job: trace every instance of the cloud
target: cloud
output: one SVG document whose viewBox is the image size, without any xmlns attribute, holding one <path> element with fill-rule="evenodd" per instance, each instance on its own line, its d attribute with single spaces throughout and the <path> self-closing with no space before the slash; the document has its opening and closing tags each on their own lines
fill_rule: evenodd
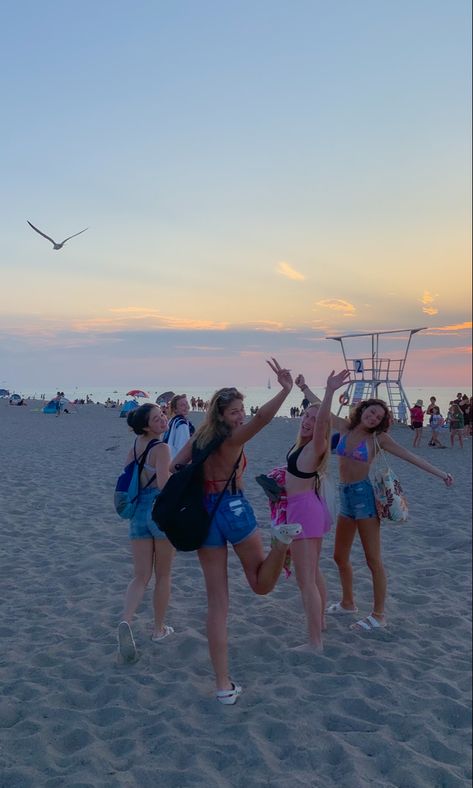
<svg viewBox="0 0 473 788">
<path fill-rule="evenodd" d="M 425 290 L 421 299 L 419 303 L 423 304 L 422 313 L 430 315 L 434 315 L 438 314 L 438 309 L 433 305 L 436 298 L 438 294 L 433 295 L 427 290 Z"/>
<path fill-rule="evenodd" d="M 431 327 L 429 330 L 429 334 L 434 334 L 438 332 L 452 332 L 456 333 L 460 331 L 471 330 L 472 326 L 472 321 L 466 321 L 461 323 L 444 326 L 436 327 Z"/>
<path fill-rule="evenodd" d="M 277 272 L 283 276 L 292 280 L 301 281 L 305 280 L 306 277 L 304 275 L 297 271 L 285 261 L 280 261 L 277 266 Z"/>
<path fill-rule="evenodd" d="M 317 306 L 337 312 L 342 312 L 344 316 L 351 316 L 355 315 L 356 311 L 356 307 L 348 301 L 341 299 L 323 299 L 315 303 Z"/>
<path fill-rule="evenodd" d="M 222 346 L 198 345 L 175 345 L 176 349 L 181 350 L 192 350 L 206 352 L 214 352 L 223 351 L 226 349 Z"/>
<path fill-rule="evenodd" d="M 78 332 L 99 331 L 103 333 L 126 329 L 130 331 L 147 329 L 158 330 L 168 329 L 183 330 L 193 330 L 197 331 L 206 330 L 225 331 L 230 324 L 224 321 L 196 320 L 198 319 L 175 317 L 161 314 L 158 310 L 132 307 L 112 308 L 107 311 L 114 313 L 112 317 L 101 317 L 72 321 L 72 328 Z"/>
</svg>

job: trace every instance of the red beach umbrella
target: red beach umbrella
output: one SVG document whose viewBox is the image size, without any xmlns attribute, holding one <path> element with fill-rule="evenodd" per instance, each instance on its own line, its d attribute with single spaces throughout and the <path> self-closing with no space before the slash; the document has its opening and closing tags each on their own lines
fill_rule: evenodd
<svg viewBox="0 0 473 788">
<path fill-rule="evenodd" d="M 149 394 L 145 392 L 142 390 L 136 389 L 132 389 L 126 393 L 126 396 L 131 396 L 139 398 L 149 398 Z"/>
</svg>

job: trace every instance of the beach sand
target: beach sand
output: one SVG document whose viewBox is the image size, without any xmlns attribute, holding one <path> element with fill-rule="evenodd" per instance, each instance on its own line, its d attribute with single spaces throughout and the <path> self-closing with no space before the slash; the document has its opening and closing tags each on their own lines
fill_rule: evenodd
<svg viewBox="0 0 473 788">
<path fill-rule="evenodd" d="M 465 786 L 470 780 L 470 666 L 471 440 L 461 449 L 432 450 L 427 447 L 427 430 L 419 454 L 454 474 L 456 483 L 449 491 L 440 480 L 392 458 L 409 498 L 410 520 L 403 526 L 383 524 L 383 551 L 388 577 L 388 631 L 367 635 L 350 632 L 347 619 L 330 619 L 322 656 L 292 650 L 305 641 L 304 617 L 295 581 L 282 576 L 274 592 L 266 597 L 254 596 L 233 553 L 229 560 L 230 588 L 229 651 L 232 676 L 244 686 L 242 697 L 233 708 L 215 702 L 205 634 L 206 596 L 196 554 L 178 554 L 174 564 L 172 597 L 167 619 L 177 632 L 158 645 L 150 642 L 151 612 L 150 589 L 135 619 L 134 632 L 142 658 L 130 667 L 116 663 L 116 630 L 131 569 L 126 524 L 113 513 L 113 488 L 132 438 L 118 411 L 91 405 L 59 418 L 41 414 L 39 402 L 20 409 L 0 401 L 1 447 L 1 620 L 0 784 L 3 788 L 105 786 L 241 788 L 315 786 L 445 788 Z M 297 422 L 280 417 L 248 445 L 247 493 L 263 526 L 269 523 L 267 503 L 253 476 L 281 463 L 297 431 Z M 371 584 L 358 542 L 353 551 L 358 607 L 364 616 L 371 610 Z M 331 558 L 334 531 L 325 539 L 323 561 L 331 602 L 339 599 L 337 570 Z M 413 437 L 408 428 L 395 427 L 392 435 L 409 448 Z M 265 544 L 270 545 L 267 526 L 262 531 Z"/>
</svg>

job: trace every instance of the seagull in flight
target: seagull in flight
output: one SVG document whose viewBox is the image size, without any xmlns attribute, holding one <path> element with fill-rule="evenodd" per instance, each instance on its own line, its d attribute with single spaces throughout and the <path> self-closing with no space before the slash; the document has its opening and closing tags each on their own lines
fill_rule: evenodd
<svg viewBox="0 0 473 788">
<path fill-rule="evenodd" d="M 40 230 L 27 220 L 27 222 L 33 230 L 34 230 L 39 234 L 48 240 L 53 244 L 53 250 L 57 250 L 61 249 L 66 242 L 72 238 L 82 233 L 88 229 L 88 227 L 66 238 L 62 242 L 58 243 L 51 238 Z"/>
</svg>

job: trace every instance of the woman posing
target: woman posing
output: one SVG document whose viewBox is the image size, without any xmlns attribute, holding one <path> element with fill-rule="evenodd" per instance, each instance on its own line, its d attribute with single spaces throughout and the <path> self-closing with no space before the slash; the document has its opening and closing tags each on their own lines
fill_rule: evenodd
<svg viewBox="0 0 473 788">
<path fill-rule="evenodd" d="M 296 442 L 289 451 L 286 458 L 285 488 L 287 497 L 286 514 L 288 522 L 299 522 L 302 526 L 302 533 L 294 537 L 291 547 L 291 556 L 306 616 L 309 642 L 309 647 L 318 650 L 322 650 L 322 631 L 324 627 L 324 613 L 327 601 L 325 583 L 320 567 L 320 558 L 323 536 L 330 530 L 331 520 L 326 503 L 320 496 L 319 473 L 323 473 L 329 456 L 330 424 L 326 419 L 320 427 L 318 420 L 318 404 L 309 404 L 302 414 L 300 427 Z M 303 379 L 301 375 L 296 380 L 300 386 Z"/>
<path fill-rule="evenodd" d="M 168 445 L 172 459 L 182 449 L 194 432 L 195 428 L 188 418 L 188 414 L 190 409 L 186 394 L 179 394 L 172 397 L 168 405 L 168 409 L 167 413 L 169 420 L 168 428 L 165 434 L 164 440 Z"/>
<path fill-rule="evenodd" d="M 145 462 L 140 478 L 140 492 L 136 511 L 130 522 L 129 537 L 131 541 L 134 576 L 126 591 L 122 620 L 118 628 L 118 648 L 119 658 L 124 662 L 134 662 L 137 658 L 137 651 L 131 627 L 132 619 L 142 599 L 154 569 L 156 581 L 153 595 L 154 625 L 152 641 L 158 642 L 174 632 L 173 628 L 164 623 L 171 587 L 171 569 L 174 553 L 174 549 L 163 533 L 157 527 L 150 516 L 154 501 L 169 477 L 170 454 L 168 446 L 161 440 L 167 425 L 167 419 L 158 405 L 145 404 L 128 414 L 127 422 L 137 437 L 133 448 L 129 451 L 126 462 L 131 462 L 135 456 L 139 459 L 146 455 Z"/>
<path fill-rule="evenodd" d="M 411 420 L 411 427 L 414 431 L 414 436 L 413 447 L 420 447 L 423 429 L 423 422 L 425 413 L 422 409 L 423 403 L 422 399 L 418 399 L 415 404 L 410 410 Z"/>
<path fill-rule="evenodd" d="M 236 388 L 223 388 L 216 392 L 211 399 L 204 421 L 190 441 L 174 459 L 171 470 L 191 460 L 193 443 L 200 450 L 220 435 L 224 439 L 220 446 L 204 463 L 205 500 L 207 509 L 211 511 L 237 463 L 234 484 L 225 493 L 213 518 L 208 535 L 198 554 L 205 580 L 208 600 L 207 632 L 210 655 L 216 678 L 216 697 L 219 702 L 228 705 L 234 704 L 243 690 L 229 678 L 227 643 L 227 620 L 229 600 L 227 566 L 227 543 L 231 544 L 241 563 L 250 587 L 256 594 L 266 594 L 273 589 L 281 572 L 292 536 L 300 534 L 300 525 L 282 525 L 274 530 L 278 538 L 277 543 L 266 557 L 253 511 L 243 492 L 243 476 L 246 465 L 246 459 L 243 450 L 244 445 L 271 421 L 292 389 L 292 379 L 289 371 L 280 367 L 274 358 L 269 364 L 277 376 L 282 391 L 258 409 L 255 416 L 245 423 L 245 413 L 242 394 Z"/>
<path fill-rule="evenodd" d="M 373 488 L 368 473 L 376 453 L 375 436 L 382 449 L 442 479 L 449 488 L 454 482 L 450 473 L 441 470 L 397 444 L 387 433 L 390 423 L 390 415 L 385 401 L 372 399 L 359 403 L 348 420 L 339 418 L 330 413 L 333 394 L 343 383 L 349 373 L 344 371 L 336 375 L 332 372 L 327 381 L 326 392 L 317 416 L 317 430 L 324 430 L 324 424 L 332 423 L 341 435 L 336 451 L 340 462 L 340 513 L 338 519 L 335 540 L 334 559 L 338 567 L 342 589 L 342 600 L 327 607 L 328 614 L 348 614 L 357 612 L 353 591 L 353 574 L 350 558 L 351 547 L 358 530 L 368 567 L 372 576 L 374 602 L 371 614 L 351 626 L 359 630 L 370 631 L 386 626 L 385 613 L 386 577 L 381 555 L 381 544 L 380 521 L 377 515 Z"/>
</svg>

